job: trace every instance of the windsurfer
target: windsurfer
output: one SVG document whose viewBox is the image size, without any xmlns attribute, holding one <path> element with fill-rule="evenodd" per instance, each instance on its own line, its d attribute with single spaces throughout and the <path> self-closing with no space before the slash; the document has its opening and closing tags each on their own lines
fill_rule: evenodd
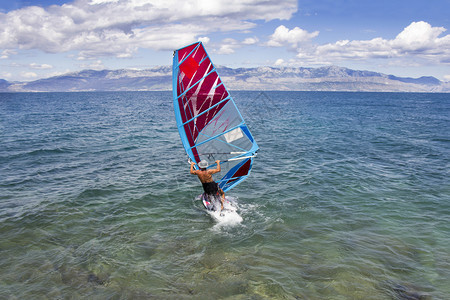
<svg viewBox="0 0 450 300">
<path fill-rule="evenodd" d="M 221 208 L 223 211 L 223 206 L 225 195 L 223 191 L 213 179 L 212 175 L 221 171 L 220 160 L 216 160 L 217 168 L 208 170 L 207 171 L 208 163 L 206 160 L 201 160 L 198 164 L 199 170 L 194 170 L 195 163 L 191 161 L 190 174 L 197 175 L 203 186 L 204 192 L 208 197 L 215 197 L 220 195 Z"/>
</svg>

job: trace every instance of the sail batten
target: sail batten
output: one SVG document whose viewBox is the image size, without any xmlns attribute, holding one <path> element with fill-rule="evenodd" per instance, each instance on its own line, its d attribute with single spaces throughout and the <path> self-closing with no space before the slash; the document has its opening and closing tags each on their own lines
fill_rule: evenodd
<svg viewBox="0 0 450 300">
<path fill-rule="evenodd" d="M 175 51 L 173 61 L 173 98 L 176 122 L 183 145 L 187 154 L 191 160 L 197 163 L 204 158 L 214 167 L 213 161 L 221 160 L 221 172 L 216 175 L 216 181 L 225 192 L 229 190 L 244 180 L 249 175 L 255 155 L 259 148 L 254 140 L 233 99 L 221 79 L 209 56 L 206 52 L 202 43 L 198 42 Z"/>
</svg>

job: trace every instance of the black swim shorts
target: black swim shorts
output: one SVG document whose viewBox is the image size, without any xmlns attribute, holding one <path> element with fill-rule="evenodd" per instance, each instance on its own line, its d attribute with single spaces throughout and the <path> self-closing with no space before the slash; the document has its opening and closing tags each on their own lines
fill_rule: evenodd
<svg viewBox="0 0 450 300">
<path fill-rule="evenodd" d="M 209 182 L 205 183 L 202 183 L 205 194 L 210 195 L 216 195 L 218 192 L 218 184 L 215 182 Z"/>
</svg>

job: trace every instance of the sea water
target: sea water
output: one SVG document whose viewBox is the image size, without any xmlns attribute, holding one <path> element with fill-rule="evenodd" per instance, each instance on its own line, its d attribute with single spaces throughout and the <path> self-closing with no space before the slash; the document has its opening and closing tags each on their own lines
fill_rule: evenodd
<svg viewBox="0 0 450 300">
<path fill-rule="evenodd" d="M 0 94 L 0 299 L 365 299 L 448 299 L 450 294 L 450 94 L 294 92 L 231 92 L 260 147 L 251 175 L 226 195 L 236 199 L 240 221 L 221 226 L 203 208 L 197 197 L 202 191 L 200 183 L 191 175 L 174 119 L 171 92 L 117 92 L 111 93 L 34 93 Z"/>
</svg>

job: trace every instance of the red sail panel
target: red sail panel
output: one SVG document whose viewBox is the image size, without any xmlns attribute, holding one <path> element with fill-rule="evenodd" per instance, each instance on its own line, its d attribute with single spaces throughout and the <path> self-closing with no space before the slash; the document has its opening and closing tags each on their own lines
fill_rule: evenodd
<svg viewBox="0 0 450 300">
<path fill-rule="evenodd" d="M 238 170 L 233 176 L 234 177 L 239 177 L 247 175 L 250 169 L 251 165 L 251 161 L 249 158 Z"/>
<path fill-rule="evenodd" d="M 251 159 L 247 159 L 247 161 L 230 177 L 233 179 L 228 180 L 227 183 L 228 184 L 237 180 L 241 177 L 244 176 L 248 175 L 249 172 L 251 167 Z"/>
<path fill-rule="evenodd" d="M 202 94 L 192 95 L 185 97 L 179 101 L 185 110 L 183 115 L 182 113 L 182 118 L 183 122 L 191 121 L 189 122 L 193 139 L 196 140 L 198 133 L 202 131 L 204 128 L 216 115 L 228 102 L 228 100 L 222 101 L 228 97 L 228 93 L 222 84 L 214 90 L 212 94 Z M 192 120 L 194 117 L 198 117 L 196 119 Z"/>
<path fill-rule="evenodd" d="M 189 79 L 192 78 L 197 71 L 199 66 L 198 62 L 192 57 L 188 57 L 180 66 L 179 69 L 180 67 L 181 72 L 183 72 Z"/>
<path fill-rule="evenodd" d="M 195 49 L 196 46 L 197 48 L 197 44 L 193 44 L 191 45 L 186 47 L 178 50 L 178 63 L 180 63 L 185 57 L 191 53 L 191 51 Z"/>
<path fill-rule="evenodd" d="M 191 89 L 195 91 L 196 87 L 201 79 L 207 75 L 211 71 L 213 67 L 209 59 L 202 60 L 198 60 L 197 58 L 190 57 L 184 61 L 181 66 L 185 65 L 186 61 L 191 61 L 191 59 L 196 62 L 201 62 L 195 70 L 193 69 L 188 72 L 192 76 L 184 75 L 187 73 L 181 72 L 178 77 L 178 88 L 177 92 L 179 96 L 186 91 Z"/>
</svg>

